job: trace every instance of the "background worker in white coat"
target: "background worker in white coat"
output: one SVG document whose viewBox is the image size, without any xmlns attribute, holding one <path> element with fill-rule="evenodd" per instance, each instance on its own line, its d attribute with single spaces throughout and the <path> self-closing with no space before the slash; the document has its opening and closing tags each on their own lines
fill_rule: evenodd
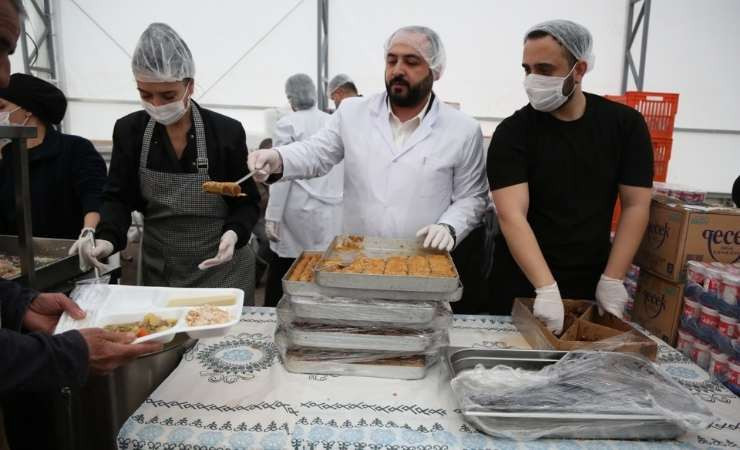
<svg viewBox="0 0 740 450">
<path fill-rule="evenodd" d="M 323 175 L 341 161 L 345 161 L 343 228 L 348 233 L 394 238 L 424 237 L 424 246 L 449 250 L 479 224 L 489 200 L 481 128 L 475 120 L 439 100 L 432 91 L 433 82 L 442 76 L 445 64 L 445 53 L 439 36 L 430 28 L 415 26 L 401 28 L 390 36 L 385 47 L 385 92 L 366 97 L 345 99 L 324 128 L 309 139 L 289 145 L 255 152 L 248 157 L 249 170 L 261 170 L 255 177 L 259 181 L 267 180 L 268 174 L 281 174 L 284 179 L 310 178 Z"/>
<path fill-rule="evenodd" d="M 339 108 L 340 104 L 344 99 L 359 96 L 358 90 L 353 80 L 346 74 L 338 74 L 329 81 L 327 91 L 331 100 L 335 103 L 335 108 Z"/>
<path fill-rule="evenodd" d="M 265 306 L 276 306 L 282 295 L 281 279 L 302 251 L 324 251 L 336 235 L 341 233 L 342 215 L 343 163 L 332 168 L 325 176 L 308 180 L 282 181 L 270 186 L 270 196 L 265 215 L 267 236 L 270 241 L 270 248 L 279 256 L 270 263 L 265 294 Z M 307 139 L 323 127 L 331 116 L 316 108 L 316 86 L 307 74 L 296 74 L 286 79 L 285 92 L 293 112 L 281 118 L 276 124 L 273 142 L 275 146 L 286 145 Z"/>
</svg>

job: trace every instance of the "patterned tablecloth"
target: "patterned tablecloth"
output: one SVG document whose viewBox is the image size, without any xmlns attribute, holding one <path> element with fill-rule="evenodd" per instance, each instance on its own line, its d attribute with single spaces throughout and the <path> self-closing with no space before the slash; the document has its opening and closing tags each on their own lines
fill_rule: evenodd
<svg viewBox="0 0 740 450">
<path fill-rule="evenodd" d="M 119 432 L 118 443 L 119 449 L 304 449 L 429 449 L 462 448 L 509 449 L 520 448 L 577 449 L 583 448 L 610 449 L 692 448 L 697 447 L 736 448 L 740 446 L 740 400 L 720 384 L 709 379 L 708 374 L 669 346 L 660 343 L 658 364 L 713 411 L 717 419 L 705 432 L 686 435 L 677 442 L 584 441 L 546 440 L 520 443 L 492 438 L 477 432 L 463 420 L 452 394 L 445 365 L 438 364 L 430 369 L 425 380 L 403 381 L 370 378 L 291 374 L 283 368 L 273 338 L 277 318 L 273 308 L 245 308 L 239 324 L 226 337 L 201 340 L 185 357 L 178 367 L 128 420 Z M 529 347 L 507 317 L 485 316 L 455 316 L 450 336 L 451 345 L 489 349 Z"/>
</svg>

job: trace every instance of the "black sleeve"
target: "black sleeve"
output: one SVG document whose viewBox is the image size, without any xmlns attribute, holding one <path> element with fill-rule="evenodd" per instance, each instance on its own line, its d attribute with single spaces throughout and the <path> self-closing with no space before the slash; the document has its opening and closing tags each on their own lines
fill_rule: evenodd
<svg viewBox="0 0 740 450">
<path fill-rule="evenodd" d="M 653 149 L 649 132 L 647 125 L 642 115 L 634 110 L 628 111 L 632 117 L 630 130 L 626 137 L 622 151 L 621 166 L 619 172 L 619 184 L 638 187 L 652 187 L 653 173 Z"/>
<path fill-rule="evenodd" d="M 78 331 L 72 331 L 52 336 L 40 333 L 23 334 L 3 328 L 0 332 L 0 388 L 0 397 L 5 393 L 23 391 L 44 391 L 65 386 L 80 386 L 86 381 L 89 355 L 86 342 Z"/>
<path fill-rule="evenodd" d="M 82 138 L 78 138 L 74 145 L 75 151 L 75 162 L 74 173 L 75 187 L 80 199 L 83 214 L 100 211 L 103 188 L 106 182 L 106 168 L 105 161 L 95 148 L 91 142 Z"/>
<path fill-rule="evenodd" d="M 23 317 L 30 303 L 38 296 L 38 292 L 24 287 L 17 283 L 10 281 L 0 279 L 0 320 L 4 329 L 20 331 Z"/>
<path fill-rule="evenodd" d="M 528 181 L 528 166 L 526 158 L 524 133 L 522 132 L 523 126 L 521 119 L 515 114 L 499 124 L 494 133 L 489 148 L 487 158 L 487 172 L 491 190 L 496 190 Z"/>
<path fill-rule="evenodd" d="M 101 221 L 96 230 L 96 238 L 110 241 L 113 245 L 115 252 L 123 250 L 127 243 L 127 232 L 131 222 L 131 211 L 136 210 L 143 210 L 144 203 L 139 186 L 139 150 L 136 146 L 136 132 L 119 119 L 114 128 L 112 154 L 108 177 L 103 193 L 101 211 Z"/>
<path fill-rule="evenodd" d="M 247 195 L 243 197 L 224 197 L 229 209 L 229 214 L 224 224 L 223 231 L 232 230 L 238 235 L 237 249 L 243 247 L 249 240 L 253 228 L 259 219 L 259 201 L 260 197 L 254 180 L 250 179 L 241 184 L 242 192 Z M 226 163 L 227 181 L 234 181 L 242 177 L 248 172 L 247 161 L 248 150 L 246 143 L 246 135 L 243 127 L 239 124 L 239 130 L 234 141 L 227 144 L 226 153 Z"/>
<path fill-rule="evenodd" d="M 39 333 L 21 334 L 22 320 L 30 303 L 37 297 L 37 292 L 10 281 L 0 280 L 0 312 L 2 324 L 0 331 L 0 396 L 8 391 L 27 390 L 39 391 L 67 385 L 79 385 L 86 381 L 88 354 L 87 345 L 79 332 L 69 332 L 54 336 Z"/>
</svg>

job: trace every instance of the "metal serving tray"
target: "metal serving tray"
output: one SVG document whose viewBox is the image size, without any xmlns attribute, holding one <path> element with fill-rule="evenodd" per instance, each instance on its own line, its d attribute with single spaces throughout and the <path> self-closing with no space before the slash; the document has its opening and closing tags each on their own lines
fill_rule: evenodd
<svg viewBox="0 0 740 450">
<path fill-rule="evenodd" d="M 287 355 L 284 359 L 284 366 L 290 372 L 308 374 L 317 374 L 370 377 L 379 378 L 413 380 L 424 378 L 428 366 L 396 366 L 387 364 L 383 365 L 372 364 L 372 362 L 362 363 L 353 363 L 340 360 L 308 361 L 301 359 L 291 355 Z"/>
<path fill-rule="evenodd" d="M 385 289 L 368 289 L 352 287 L 336 287 L 322 286 L 314 282 L 304 282 L 292 281 L 288 279 L 303 255 L 311 252 L 307 252 L 298 257 L 282 280 L 283 292 L 294 296 L 315 297 L 342 297 L 355 299 L 376 300 L 374 299 L 395 300 L 424 301 L 434 301 L 455 302 L 462 298 L 463 286 L 457 281 L 457 288 L 451 292 L 429 292 L 401 291 Z"/>
<path fill-rule="evenodd" d="M 455 277 L 430 277 L 391 275 L 375 275 L 332 272 L 317 270 L 315 276 L 317 285 L 328 287 L 388 291 L 442 293 L 454 293 L 460 285 L 460 279 L 455 267 Z M 405 239 L 391 239 L 372 237 L 364 237 L 363 250 L 337 250 L 337 245 L 346 239 L 348 235 L 339 235 L 334 239 L 324 255 L 324 259 L 342 259 L 349 262 L 357 257 L 364 256 L 372 258 L 387 258 L 393 256 L 403 256 L 445 254 L 454 268 L 454 264 L 448 252 L 444 252 L 422 248 L 417 240 Z"/>
<path fill-rule="evenodd" d="M 623 413 L 581 413 L 567 412 L 513 411 L 486 409 L 466 409 L 462 411 L 464 418 L 484 433 L 495 435 L 497 430 L 511 430 L 554 429 L 558 427 L 565 427 L 563 432 L 554 431 L 549 437 L 573 439 L 614 439 L 637 440 L 674 439 L 685 433 L 682 428 L 660 416 Z M 444 357 L 452 377 L 479 364 L 486 368 L 490 368 L 503 364 L 510 367 L 526 370 L 539 370 L 560 360 L 568 352 L 533 350 L 483 350 L 449 347 L 444 350 Z M 574 426 L 578 427 L 578 432 L 570 431 Z"/>
<path fill-rule="evenodd" d="M 34 257 L 36 261 L 36 282 L 34 288 L 41 290 L 53 287 L 83 274 L 79 267 L 79 259 L 77 255 L 69 256 L 68 251 L 76 240 L 44 238 L 33 237 Z M 13 235 L 0 235 L 0 254 L 10 257 L 20 255 L 18 237 Z M 27 285 L 26 276 L 20 274 L 6 279 Z"/>
<path fill-rule="evenodd" d="M 429 333 L 422 333 L 411 335 L 374 335 L 335 331 L 306 330 L 293 327 L 289 327 L 286 332 L 289 344 L 293 346 L 315 348 L 345 350 L 374 351 L 393 352 L 424 353 L 434 342 L 437 334 Z"/>
<path fill-rule="evenodd" d="M 416 301 L 408 302 L 392 300 L 378 300 L 366 301 L 343 298 L 323 297 L 293 296 L 290 300 L 292 310 L 297 318 L 317 320 L 345 320 L 379 322 L 399 324 L 425 324 L 430 322 L 440 315 L 449 311 L 449 307 L 446 303 Z"/>
</svg>

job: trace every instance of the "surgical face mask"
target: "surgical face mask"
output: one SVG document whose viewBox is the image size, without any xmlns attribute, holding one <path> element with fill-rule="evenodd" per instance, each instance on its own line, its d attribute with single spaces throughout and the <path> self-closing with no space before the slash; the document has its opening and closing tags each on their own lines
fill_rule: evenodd
<svg viewBox="0 0 740 450">
<path fill-rule="evenodd" d="M 164 105 L 156 106 L 146 101 L 141 100 L 141 104 L 148 114 L 156 121 L 161 124 L 166 126 L 174 123 L 184 116 L 187 111 L 190 99 L 187 100 L 187 106 L 183 101 L 187 95 L 187 86 L 185 93 L 179 100 Z"/>
<path fill-rule="evenodd" d="M 564 104 L 572 94 L 575 89 L 575 83 L 569 94 L 563 95 L 563 89 L 565 82 L 574 70 L 575 64 L 566 76 L 562 77 L 552 76 L 547 76 L 535 74 L 530 74 L 525 77 L 524 83 L 524 87 L 531 104 L 534 109 L 545 112 L 551 112 L 556 110 Z"/>
</svg>

